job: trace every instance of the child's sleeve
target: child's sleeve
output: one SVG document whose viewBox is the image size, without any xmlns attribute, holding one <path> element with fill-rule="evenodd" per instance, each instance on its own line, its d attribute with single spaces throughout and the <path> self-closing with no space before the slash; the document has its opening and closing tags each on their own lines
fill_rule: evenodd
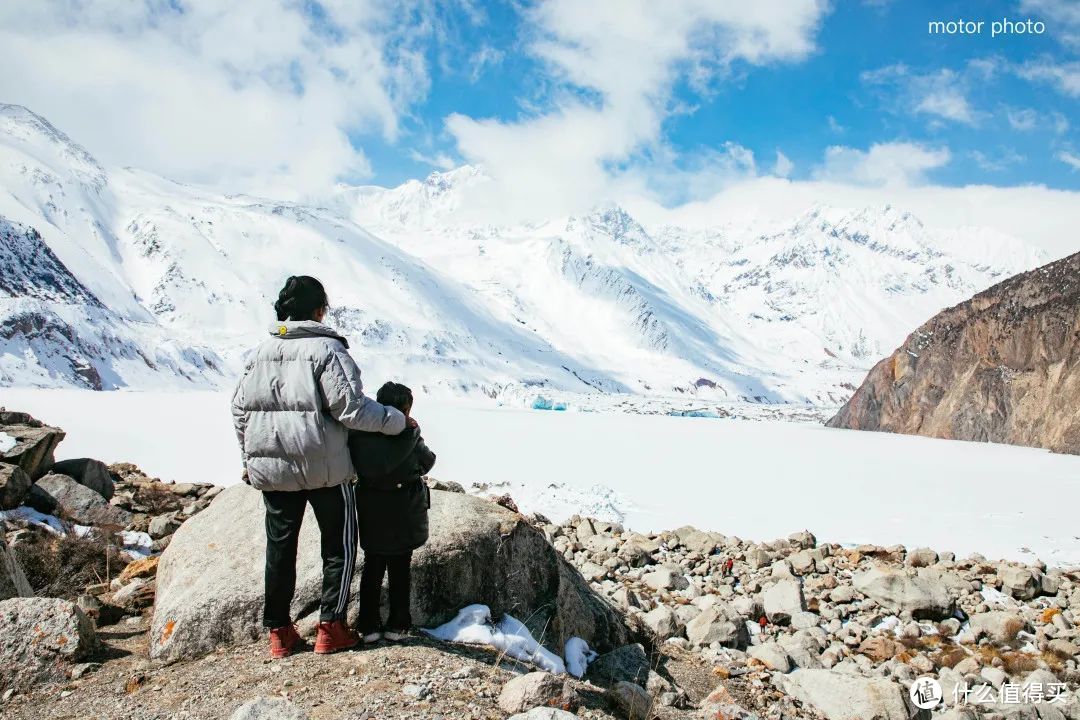
<svg viewBox="0 0 1080 720">
<path fill-rule="evenodd" d="M 421 437 L 417 442 L 416 451 L 418 457 L 421 475 L 425 475 L 431 470 L 435 463 L 436 459 L 436 455 L 426 445 Z"/>
</svg>

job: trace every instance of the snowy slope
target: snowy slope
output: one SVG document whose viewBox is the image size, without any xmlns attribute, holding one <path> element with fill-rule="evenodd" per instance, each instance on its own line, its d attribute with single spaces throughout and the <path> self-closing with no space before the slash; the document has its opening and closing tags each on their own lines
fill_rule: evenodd
<svg viewBox="0 0 1080 720">
<path fill-rule="evenodd" d="M 1038 261 L 1038 256 L 1014 240 L 972 229 L 957 253 L 955 239 L 923 228 L 917 219 L 891 208 L 849 211 L 817 207 L 784 227 L 645 228 L 618 206 L 601 207 L 586 215 L 518 225 L 494 225 L 471 202 L 490 180 L 470 166 L 392 188 L 342 187 L 320 207 L 214 194 L 131 169 L 106 169 L 44 119 L 18 106 L 0 106 L 0 216 L 8 219 L 12 237 L 39 237 L 73 289 L 57 300 L 18 286 L 0 308 L 0 322 L 7 322 L 0 358 L 0 385 L 154 386 L 225 385 L 272 319 L 271 302 L 286 275 L 312 274 L 322 278 L 331 295 L 331 321 L 348 335 L 371 384 L 393 376 L 431 393 L 476 395 L 529 403 L 537 394 L 627 393 L 734 401 L 840 403 L 873 361 L 934 312 Z M 46 332 L 14 322 L 19 302 L 49 303 L 57 330 Z M 88 364 L 107 382 L 88 382 L 77 368 Z M 130 363 L 137 347 L 150 361 Z M 78 348 L 66 339 L 78 328 Z"/>
</svg>

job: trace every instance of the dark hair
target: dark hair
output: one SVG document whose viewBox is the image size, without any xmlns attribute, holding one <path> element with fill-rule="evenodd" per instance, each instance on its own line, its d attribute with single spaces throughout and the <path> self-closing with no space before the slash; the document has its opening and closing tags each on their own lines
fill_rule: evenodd
<svg viewBox="0 0 1080 720">
<path fill-rule="evenodd" d="M 278 298 L 274 305 L 278 321 L 292 320 L 296 321 L 311 320 L 316 312 L 320 309 L 328 306 L 328 299 L 322 284 L 315 278 L 308 276 L 290 276 L 279 293 Z"/>
<path fill-rule="evenodd" d="M 413 405 L 413 397 L 411 389 L 403 384 L 392 382 L 386 382 L 377 392 L 376 399 L 380 404 L 390 406 L 404 412 Z"/>
</svg>

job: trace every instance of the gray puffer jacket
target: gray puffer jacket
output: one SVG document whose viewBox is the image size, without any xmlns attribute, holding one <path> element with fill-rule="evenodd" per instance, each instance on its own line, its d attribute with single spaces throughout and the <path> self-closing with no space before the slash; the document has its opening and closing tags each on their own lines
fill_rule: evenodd
<svg viewBox="0 0 1080 720">
<path fill-rule="evenodd" d="M 249 483 L 257 489 L 290 491 L 333 487 L 355 476 L 347 445 L 349 429 L 396 435 L 405 429 L 406 419 L 398 409 L 383 406 L 363 394 L 360 370 L 347 351 L 348 343 L 332 329 L 316 321 L 284 321 L 270 327 L 272 337 L 259 345 L 239 380 L 232 401 L 232 411 Z"/>
</svg>

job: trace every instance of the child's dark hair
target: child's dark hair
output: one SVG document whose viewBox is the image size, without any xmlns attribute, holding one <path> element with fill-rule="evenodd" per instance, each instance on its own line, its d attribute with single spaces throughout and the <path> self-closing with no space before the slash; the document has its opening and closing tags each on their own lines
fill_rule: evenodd
<svg viewBox="0 0 1080 720">
<path fill-rule="evenodd" d="M 279 293 L 278 298 L 274 305 L 278 321 L 291 320 L 295 321 L 312 320 L 317 311 L 328 306 L 328 299 L 323 286 L 317 279 L 309 276 L 290 276 Z"/>
<path fill-rule="evenodd" d="M 386 382 L 377 392 L 376 399 L 380 404 L 393 407 L 403 412 L 412 407 L 413 401 L 413 397 L 411 389 L 403 384 L 392 382 Z"/>
</svg>

